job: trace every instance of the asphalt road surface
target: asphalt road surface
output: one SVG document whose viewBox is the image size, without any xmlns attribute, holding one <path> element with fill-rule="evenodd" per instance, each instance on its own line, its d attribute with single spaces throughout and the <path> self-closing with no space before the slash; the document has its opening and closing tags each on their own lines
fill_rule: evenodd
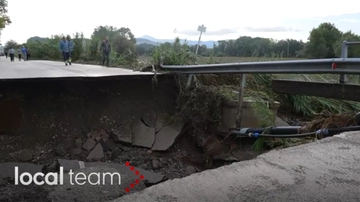
<svg viewBox="0 0 360 202">
<path fill-rule="evenodd" d="M 320 201 L 329 202 L 344 201 L 349 202 L 356 201 L 360 201 L 360 132 L 351 132 L 334 137 L 327 138 L 316 142 L 291 148 L 274 151 L 264 154 L 253 160 L 236 163 L 216 169 L 194 174 L 184 178 L 165 182 L 148 188 L 142 191 L 124 196 L 113 201 L 114 202 L 148 202 L 152 201 L 163 202 L 193 202 L 222 201 L 226 202 L 243 201 L 313 201 L 311 202 Z"/>
<path fill-rule="evenodd" d="M 0 79 L 16 79 L 39 78 L 68 78 L 72 77 L 76 78 L 89 77 L 97 77 L 118 76 L 141 75 L 151 75 L 154 73 L 146 72 L 136 72 L 131 70 L 120 68 L 110 68 L 94 65 L 84 65 L 75 63 L 71 65 L 65 66 L 64 62 L 42 61 L 38 60 L 30 61 L 19 61 L 16 57 L 14 62 L 11 62 L 9 58 L 0 57 Z"/>
</svg>

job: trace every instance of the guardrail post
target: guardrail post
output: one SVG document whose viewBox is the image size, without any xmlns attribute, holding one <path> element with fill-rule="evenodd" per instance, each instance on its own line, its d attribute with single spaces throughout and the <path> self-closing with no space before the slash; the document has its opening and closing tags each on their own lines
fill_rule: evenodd
<svg viewBox="0 0 360 202">
<path fill-rule="evenodd" d="M 186 87 L 188 90 L 190 88 L 193 80 L 193 74 L 189 74 L 188 77 Z"/>
<path fill-rule="evenodd" d="M 239 129 L 241 128 L 242 117 L 242 113 L 243 103 L 244 93 L 246 82 L 246 74 L 241 74 L 240 77 L 240 84 L 238 100 L 238 108 L 236 120 L 236 128 Z"/>
<path fill-rule="evenodd" d="M 347 41 L 343 41 L 342 44 L 341 54 L 341 58 L 347 58 L 348 56 L 348 45 Z M 343 84 L 347 82 L 347 78 L 345 74 L 340 74 L 340 78 L 339 83 Z"/>
</svg>

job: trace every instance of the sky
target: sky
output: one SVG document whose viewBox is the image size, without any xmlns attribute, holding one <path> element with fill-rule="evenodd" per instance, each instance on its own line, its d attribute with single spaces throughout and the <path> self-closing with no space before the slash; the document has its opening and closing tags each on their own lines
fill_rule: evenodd
<svg viewBox="0 0 360 202">
<path fill-rule="evenodd" d="M 199 36 L 197 29 L 199 25 L 205 25 L 206 31 L 202 37 L 202 41 L 213 40 L 235 39 L 241 36 L 263 37 L 277 39 L 285 39 L 289 38 L 306 41 L 312 28 L 316 27 L 323 22 L 331 22 L 342 31 L 351 30 L 360 35 L 360 1 L 348 0 L 337 1 L 333 0 L 304 0 L 300 1 L 278 0 L 254 0 L 250 1 L 228 0 L 214 0 L 210 1 L 192 0 L 133 0 L 129 1 L 111 0 L 94 1 L 76 0 L 10 0 L 8 4 L 8 13 L 13 23 L 2 30 L 1 41 L 4 45 L 7 40 L 15 40 L 19 43 L 24 43 L 29 38 L 34 36 L 47 37 L 57 34 L 73 34 L 77 32 L 83 32 L 86 37 L 90 37 L 95 27 L 108 25 L 118 27 L 129 27 L 136 37 L 148 35 L 158 39 L 172 39 L 178 36 L 183 39 L 197 40 Z"/>
</svg>

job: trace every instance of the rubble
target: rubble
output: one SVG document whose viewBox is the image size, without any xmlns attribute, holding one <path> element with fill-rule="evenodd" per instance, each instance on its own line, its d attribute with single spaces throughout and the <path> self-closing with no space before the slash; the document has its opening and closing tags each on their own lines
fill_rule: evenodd
<svg viewBox="0 0 360 202">
<path fill-rule="evenodd" d="M 86 150 L 86 151 L 90 151 L 91 150 L 95 147 L 96 143 L 96 141 L 95 141 L 91 138 L 89 137 L 83 145 L 82 148 Z"/>
<path fill-rule="evenodd" d="M 99 142 L 95 147 L 89 154 L 87 158 L 87 160 L 102 160 L 100 159 L 104 158 L 104 153 L 103 148 Z"/>
<path fill-rule="evenodd" d="M 132 141 L 132 130 L 130 125 L 125 125 L 118 130 L 114 129 L 115 130 L 112 130 L 111 134 L 114 140 L 115 141 L 117 142 L 130 143 L 131 145 Z"/>
<path fill-rule="evenodd" d="M 174 143 L 176 139 L 177 139 L 181 132 L 183 125 L 178 123 L 179 124 L 174 124 L 163 127 L 156 135 L 155 138 L 155 142 L 151 149 L 151 150 L 156 151 L 165 151 L 169 149 Z"/>
<path fill-rule="evenodd" d="M 153 146 L 155 139 L 155 128 L 151 128 L 147 126 L 140 120 L 139 120 L 134 128 L 132 139 L 132 145 L 137 146 L 139 146 L 143 147 L 150 148 Z"/>
<path fill-rule="evenodd" d="M 26 149 L 22 150 L 19 151 L 19 152 L 15 154 L 15 158 L 22 162 L 27 162 L 33 160 L 34 158 L 33 154 L 28 150 Z"/>
<path fill-rule="evenodd" d="M 155 128 L 157 121 L 157 115 L 154 113 L 149 113 L 145 114 L 142 118 L 142 119 L 145 125 L 149 126 L 147 127 Z"/>
</svg>

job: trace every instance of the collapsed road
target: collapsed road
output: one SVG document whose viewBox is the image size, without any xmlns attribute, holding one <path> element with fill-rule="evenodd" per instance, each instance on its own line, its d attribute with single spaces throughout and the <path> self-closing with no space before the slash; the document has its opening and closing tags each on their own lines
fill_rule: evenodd
<svg viewBox="0 0 360 202">
<path fill-rule="evenodd" d="M 0 201 L 40 201 L 108 201 L 127 194 L 125 189 L 130 187 L 132 193 L 171 179 L 180 178 L 207 169 L 203 152 L 183 130 L 185 124 L 174 118 L 175 108 L 178 90 L 175 80 L 172 75 L 158 75 L 155 83 L 152 73 L 134 71 L 117 68 L 107 68 L 90 65 L 75 65 L 64 67 L 62 63 L 46 61 L 11 62 L 0 60 L 0 182 Z M 90 173 L 95 172 L 120 172 L 122 177 L 121 185 L 88 186 L 74 186 L 67 184 L 56 186 L 29 186 L 14 185 L 14 166 L 19 166 L 19 172 L 28 172 L 32 174 L 39 172 L 48 173 L 58 172 L 61 166 L 67 171 Z M 220 151 L 214 158 L 221 160 L 211 166 L 216 167 L 236 161 L 245 160 L 257 157 L 257 153 L 248 151 L 252 143 L 240 147 L 235 144 L 225 152 Z M 132 189 L 131 183 L 138 178 L 126 166 L 127 161 L 146 178 Z"/>
</svg>

